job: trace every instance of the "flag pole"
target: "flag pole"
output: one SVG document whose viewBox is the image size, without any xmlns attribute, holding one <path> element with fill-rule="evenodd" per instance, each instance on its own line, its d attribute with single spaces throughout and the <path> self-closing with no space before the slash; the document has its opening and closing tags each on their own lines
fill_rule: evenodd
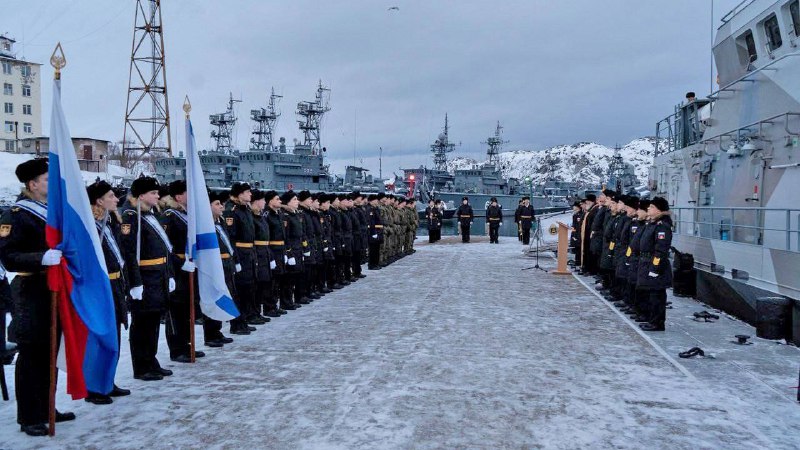
<svg viewBox="0 0 800 450">
<path fill-rule="evenodd" d="M 195 323 L 196 318 L 195 303 L 195 290 L 194 286 L 195 274 L 196 268 L 195 271 L 188 272 L 189 286 L 189 320 L 190 342 L 190 359 L 192 363 L 196 363 Z M 191 105 L 187 96 L 184 103 L 183 108 L 187 122 L 190 118 Z M 188 262 L 191 255 L 191 249 L 187 249 L 186 259 Z M 186 156 L 187 160 L 192 156 L 187 154 Z M 188 143 L 189 136 L 186 137 Z M 194 230 L 190 230 L 189 232 L 194 232 Z M 195 199 L 196 202 L 199 199 Z"/>
<path fill-rule="evenodd" d="M 49 388 L 48 435 L 51 437 L 55 435 L 56 411 L 55 403 L 57 379 L 58 375 L 57 370 L 58 337 L 57 334 L 58 312 L 57 308 L 58 296 L 57 292 L 51 290 L 50 307 L 50 380 Z M 55 70 L 54 75 L 54 79 L 56 83 L 60 84 L 61 69 L 66 66 L 66 59 L 59 41 L 51 56 L 50 61 Z M 50 271 L 60 269 L 50 267 Z"/>
</svg>

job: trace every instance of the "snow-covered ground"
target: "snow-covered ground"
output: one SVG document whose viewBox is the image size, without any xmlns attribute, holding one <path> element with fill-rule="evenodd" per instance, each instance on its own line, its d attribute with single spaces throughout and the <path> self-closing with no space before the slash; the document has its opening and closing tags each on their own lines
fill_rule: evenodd
<svg viewBox="0 0 800 450">
<path fill-rule="evenodd" d="M 17 154 L 5 152 L 0 152 L 0 204 L 8 204 L 13 203 L 20 192 L 21 186 L 15 174 L 15 170 L 18 165 L 26 160 L 33 159 L 34 155 L 26 154 Z M 109 172 L 94 173 L 96 172 L 82 172 L 82 175 L 87 185 L 94 182 L 98 178 L 114 182 L 125 174 L 125 170 L 119 166 L 109 165 Z"/>
<path fill-rule="evenodd" d="M 70 401 L 59 391 L 58 408 L 78 413 L 76 422 L 59 424 L 56 438 L 30 438 L 17 431 L 14 402 L 0 404 L 0 448 L 334 448 L 559 448 L 772 449 L 797 448 L 800 411 L 790 388 L 797 385 L 798 351 L 793 347 L 762 340 L 743 348 L 729 342 L 738 331 L 754 334 L 746 325 L 726 317 L 713 324 L 691 322 L 691 312 L 706 308 L 690 300 L 674 299 L 666 333 L 642 335 L 585 285 L 589 279 L 521 269 L 534 265 L 514 238 L 501 238 L 501 245 L 489 245 L 484 237 L 475 237 L 472 244 L 460 244 L 455 236 L 432 246 L 420 243 L 415 254 L 348 287 L 263 326 L 222 349 L 205 349 L 207 356 L 193 365 L 170 363 L 163 338 L 159 358 L 175 375 L 161 382 L 132 381 L 128 346 L 124 346 L 117 382 L 135 392 L 105 407 Z M 676 353 L 698 344 L 717 358 L 679 360 Z M 555 262 L 545 257 L 540 264 L 551 270 Z M 6 369 L 13 393 L 13 365 Z"/>
</svg>

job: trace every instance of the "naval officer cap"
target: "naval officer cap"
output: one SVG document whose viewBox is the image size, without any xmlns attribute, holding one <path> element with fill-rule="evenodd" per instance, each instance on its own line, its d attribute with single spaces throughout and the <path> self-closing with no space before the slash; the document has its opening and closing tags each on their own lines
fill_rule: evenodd
<svg viewBox="0 0 800 450">
<path fill-rule="evenodd" d="M 249 190 L 251 190 L 251 186 L 246 182 L 236 182 L 231 186 L 230 193 L 230 197 L 237 197 L 241 194 Z"/>
<path fill-rule="evenodd" d="M 665 198 L 661 197 L 654 197 L 651 201 L 651 205 L 657 208 L 659 211 L 664 212 L 669 211 L 669 204 L 667 200 Z"/>
<path fill-rule="evenodd" d="M 294 191 L 290 190 L 286 192 L 280 197 L 280 198 L 283 204 L 288 204 L 293 198 L 297 196 Z"/>
<path fill-rule="evenodd" d="M 92 184 L 87 187 L 87 193 L 89 200 L 90 204 L 94 205 L 95 201 L 105 195 L 110 191 L 113 191 L 113 187 L 107 182 L 103 180 L 101 180 Z"/>
<path fill-rule="evenodd" d="M 32 160 L 26 161 L 18 165 L 15 171 L 17 177 L 21 183 L 26 183 L 48 172 L 48 159 L 34 159 Z"/>
<path fill-rule="evenodd" d="M 185 180 L 177 180 L 170 183 L 168 187 L 168 192 L 173 198 L 177 195 L 185 194 L 187 190 L 187 184 Z"/>
<path fill-rule="evenodd" d="M 155 178 L 147 176 L 143 176 L 133 181 L 130 188 L 131 195 L 134 197 L 138 197 L 143 194 L 148 192 L 155 191 L 160 191 L 161 186 Z"/>
</svg>

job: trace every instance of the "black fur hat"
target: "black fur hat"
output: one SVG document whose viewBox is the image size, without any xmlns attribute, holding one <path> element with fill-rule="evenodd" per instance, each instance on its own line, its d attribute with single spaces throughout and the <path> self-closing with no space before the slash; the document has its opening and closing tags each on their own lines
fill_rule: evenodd
<svg viewBox="0 0 800 450">
<path fill-rule="evenodd" d="M 665 198 L 661 197 L 654 197 L 651 201 L 651 205 L 655 206 L 658 210 L 664 212 L 669 211 L 669 204 L 667 200 Z"/>
<path fill-rule="evenodd" d="M 161 187 L 159 183 L 155 178 L 147 176 L 143 176 L 133 181 L 130 188 L 130 192 L 133 197 L 138 197 L 143 194 L 152 191 L 159 191 Z"/>
<path fill-rule="evenodd" d="M 102 197 L 110 191 L 113 191 L 113 187 L 107 182 L 103 180 L 101 180 L 92 184 L 87 187 L 87 192 L 90 204 L 94 205 L 96 200 Z"/>
<path fill-rule="evenodd" d="M 187 189 L 187 184 L 185 180 L 177 180 L 170 183 L 168 187 L 168 192 L 173 198 L 177 195 L 181 194 L 186 193 Z"/>
<path fill-rule="evenodd" d="M 231 187 L 229 196 L 233 197 L 237 197 L 244 192 L 252 189 L 249 183 L 243 182 L 235 182 Z"/>
<path fill-rule="evenodd" d="M 47 159 L 41 158 L 43 159 L 35 159 L 26 161 L 18 165 L 15 171 L 17 177 L 21 183 L 26 183 L 34 179 L 43 174 L 47 173 L 49 167 Z"/>
</svg>

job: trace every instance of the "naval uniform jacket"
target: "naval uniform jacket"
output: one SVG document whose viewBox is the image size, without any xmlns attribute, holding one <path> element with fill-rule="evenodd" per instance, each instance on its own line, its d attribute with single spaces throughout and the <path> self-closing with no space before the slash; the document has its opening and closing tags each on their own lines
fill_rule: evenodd
<svg viewBox="0 0 800 450">
<path fill-rule="evenodd" d="M 613 267 L 615 272 L 614 274 L 616 278 L 625 278 L 624 267 L 624 262 L 630 241 L 630 226 L 632 218 L 623 212 L 617 228 L 615 236 L 615 246 L 613 252 Z"/>
<path fill-rule="evenodd" d="M 613 252 L 615 247 L 614 238 L 617 224 L 622 215 L 622 214 L 611 215 L 610 213 L 606 215 L 607 220 L 603 229 L 603 244 L 600 262 L 600 268 L 608 270 L 613 269 Z"/>
<path fill-rule="evenodd" d="M 321 229 L 322 243 L 321 241 L 323 261 L 331 261 L 335 259 L 332 216 L 329 209 L 325 211 L 319 210 L 319 218 Z"/>
<path fill-rule="evenodd" d="M 259 282 L 268 282 L 272 279 L 271 275 L 270 262 L 272 259 L 269 248 L 270 234 L 270 230 L 266 217 L 265 210 L 258 214 L 251 210 L 253 216 L 254 230 L 254 248 L 256 256 L 256 280 Z"/>
<path fill-rule="evenodd" d="M 188 304 L 189 281 L 190 277 L 188 272 L 180 270 L 186 259 L 188 232 L 188 218 L 186 212 L 178 208 L 168 208 L 160 216 L 159 220 L 166 233 L 172 245 L 171 261 L 176 274 L 176 288 L 170 297 L 171 300 Z"/>
<path fill-rule="evenodd" d="M 340 211 L 337 208 L 329 207 L 328 214 L 331 226 L 332 240 L 332 247 L 334 254 L 334 258 L 343 255 L 343 250 L 342 219 Z"/>
<path fill-rule="evenodd" d="M 322 263 L 321 247 L 320 246 L 322 240 L 321 235 L 321 227 L 316 213 L 310 209 L 300 206 L 298 212 L 302 217 L 306 238 L 304 252 L 311 254 L 303 259 L 305 263 L 314 265 Z"/>
<path fill-rule="evenodd" d="M 105 220 L 102 219 L 95 222 L 98 232 L 108 273 L 114 302 L 116 319 L 117 323 L 127 326 L 128 322 L 128 310 L 126 300 L 127 295 L 130 288 L 127 282 L 127 278 L 124 269 L 124 258 L 120 244 L 119 225 L 113 218 L 115 214 L 111 213 Z"/>
<path fill-rule="evenodd" d="M 639 247 L 641 232 L 644 229 L 646 222 L 635 217 L 631 222 L 629 232 L 629 242 L 628 247 L 626 250 L 624 262 L 623 261 L 622 277 L 626 279 L 628 283 L 635 284 L 637 277 L 639 254 Z"/>
<path fill-rule="evenodd" d="M 383 223 L 380 214 L 380 206 L 369 206 L 367 210 L 368 212 L 368 239 L 370 243 L 379 243 L 383 241 L 384 237 Z"/>
<path fill-rule="evenodd" d="M 292 212 L 287 209 L 284 213 L 286 251 L 288 259 L 294 257 L 296 264 L 293 266 L 287 263 L 286 268 L 288 272 L 295 273 L 303 271 L 303 263 L 304 259 L 303 254 L 304 250 L 303 243 L 306 239 L 303 228 L 303 224 L 301 218 L 301 212 Z"/>
<path fill-rule="evenodd" d="M 272 270 L 272 274 L 284 274 L 286 270 L 285 258 L 287 257 L 287 252 L 285 240 L 285 225 L 284 212 L 281 210 L 273 210 L 267 207 L 266 222 L 269 228 L 269 233 L 270 241 L 268 241 L 268 246 L 271 260 L 275 261 L 277 267 Z"/>
<path fill-rule="evenodd" d="M 354 212 L 359 226 L 359 233 L 361 253 L 363 253 L 368 249 L 369 224 L 368 215 L 366 207 L 362 205 L 354 208 Z"/>
<path fill-rule="evenodd" d="M 237 263 L 237 255 L 233 244 L 228 235 L 222 217 L 214 222 L 221 257 L 224 276 L 226 285 L 232 298 L 236 298 L 237 296 L 234 279 L 235 271 L 235 266 Z"/>
<path fill-rule="evenodd" d="M 433 231 L 441 229 L 442 223 L 442 214 L 438 207 L 427 207 L 425 211 L 427 222 L 428 230 Z"/>
<path fill-rule="evenodd" d="M 5 213 L 0 221 L 0 257 L 6 270 L 18 274 L 11 283 L 13 307 L 13 320 L 8 334 L 15 335 L 17 344 L 45 344 L 49 342 L 50 318 L 50 303 L 51 295 L 47 284 L 46 267 L 41 264 L 44 254 L 49 248 L 45 239 L 45 232 L 47 205 L 23 196 Z"/>
<path fill-rule="evenodd" d="M 603 247 L 603 232 L 607 216 L 611 216 L 607 207 L 603 206 L 598 206 L 591 223 L 591 231 L 589 236 L 590 242 L 590 252 L 598 257 L 602 255 Z"/>
<path fill-rule="evenodd" d="M 503 221 L 502 207 L 501 209 L 500 206 L 489 205 L 486 211 L 486 215 L 487 223 L 492 227 L 499 227 L 499 223 Z"/>
<path fill-rule="evenodd" d="M 152 211 L 148 210 L 141 210 L 141 230 L 139 226 L 139 215 L 135 206 L 129 205 L 122 211 L 121 240 L 126 272 L 130 286 L 134 287 L 143 286 L 144 290 L 142 300 L 131 300 L 130 305 L 131 312 L 160 312 L 165 310 L 169 296 L 168 281 L 174 274 L 171 259 L 172 246 L 166 233 Z M 140 242 L 140 255 L 137 259 L 137 242 Z"/>
<path fill-rule="evenodd" d="M 640 258 L 638 267 L 637 284 L 640 289 L 666 289 L 672 285 L 672 270 L 669 255 L 672 239 L 672 218 L 668 215 L 662 215 L 643 230 L 640 240 Z M 655 273 L 657 276 L 653 277 L 648 274 Z"/>
<path fill-rule="evenodd" d="M 584 211 L 580 211 L 573 214 L 572 221 L 572 227 L 570 237 L 570 248 L 576 249 L 581 247 L 581 231 L 584 215 Z"/>
<path fill-rule="evenodd" d="M 347 210 L 343 209 L 339 211 L 339 213 L 341 220 L 341 225 L 342 253 L 344 256 L 348 256 L 352 255 L 354 246 L 353 226 L 352 217 Z"/>
<path fill-rule="evenodd" d="M 469 227 L 474 218 L 474 214 L 473 209 L 470 204 L 460 205 L 455 214 L 462 227 Z"/>
<path fill-rule="evenodd" d="M 256 282 L 257 260 L 254 247 L 255 237 L 255 226 L 252 213 L 249 206 L 244 204 L 239 204 L 232 201 L 228 201 L 223 215 L 227 228 L 228 235 L 232 241 L 238 256 L 238 262 L 241 266 L 241 271 L 236 274 L 236 282 L 244 284 L 253 284 Z"/>
<path fill-rule="evenodd" d="M 535 218 L 535 210 L 532 205 L 520 205 L 518 209 L 519 215 L 519 222 L 523 230 L 528 230 L 532 227 L 532 222 Z"/>
</svg>

